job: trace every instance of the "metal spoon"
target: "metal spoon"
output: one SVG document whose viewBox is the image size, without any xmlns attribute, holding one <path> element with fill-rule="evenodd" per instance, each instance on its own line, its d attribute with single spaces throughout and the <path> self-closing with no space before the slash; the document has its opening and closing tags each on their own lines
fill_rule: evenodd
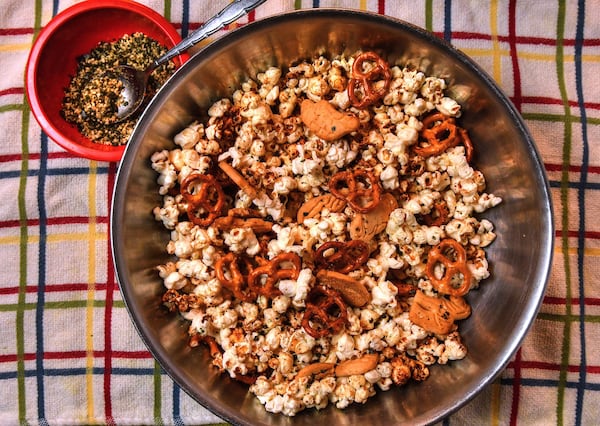
<svg viewBox="0 0 600 426">
<path fill-rule="evenodd" d="M 120 80 L 123 84 L 123 89 L 121 93 L 122 101 L 118 107 L 117 118 L 116 122 L 121 122 L 127 119 L 139 109 L 143 102 L 147 86 L 149 76 L 156 68 L 170 60 L 239 18 L 253 10 L 267 0 L 235 0 L 206 22 L 199 28 L 159 58 L 155 60 L 144 70 L 139 70 L 127 65 L 122 65 L 110 71 L 110 76 Z"/>
</svg>

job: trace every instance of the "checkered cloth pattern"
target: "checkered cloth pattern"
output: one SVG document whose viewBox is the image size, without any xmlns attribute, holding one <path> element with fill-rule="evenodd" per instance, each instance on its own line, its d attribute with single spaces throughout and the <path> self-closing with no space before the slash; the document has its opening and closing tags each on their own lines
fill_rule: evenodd
<svg viewBox="0 0 600 426">
<path fill-rule="evenodd" d="M 33 39 L 52 16 L 75 3 L 67 0 L 2 0 L 0 23 L 0 219 L 0 309 L 0 424 L 203 424 L 223 422 L 179 389 L 155 362 L 134 330 L 117 286 L 108 244 L 109 209 L 117 164 L 85 160 L 66 153 L 42 132 L 31 114 L 24 92 L 24 67 Z M 295 9 L 333 6 L 367 10 L 403 19 L 427 29 L 461 49 L 483 67 L 505 91 L 522 114 L 538 145 L 550 182 L 555 210 L 555 255 L 548 288 L 540 312 L 528 336 L 502 375 L 466 406 L 446 420 L 445 424 L 592 425 L 600 419 L 600 218 L 600 0 L 564 0 L 544 1 L 492 0 L 485 2 L 470 0 L 270 0 L 252 13 L 216 36 L 252 20 Z M 184 36 L 227 4 L 229 0 L 144 0 L 146 4 L 170 19 Z"/>
</svg>

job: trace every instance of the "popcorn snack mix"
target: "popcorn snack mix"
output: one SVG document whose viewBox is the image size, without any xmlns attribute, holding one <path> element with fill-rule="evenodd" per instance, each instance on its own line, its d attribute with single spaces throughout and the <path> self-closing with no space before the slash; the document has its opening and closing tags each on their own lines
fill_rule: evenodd
<svg viewBox="0 0 600 426">
<path fill-rule="evenodd" d="M 485 192 L 485 177 L 470 164 L 477 148 L 456 121 L 462 112 L 459 103 L 444 95 L 445 82 L 409 66 L 389 65 L 378 53 L 370 51 L 332 58 L 321 56 L 284 69 L 270 68 L 240 86 L 230 99 L 220 99 L 209 108 L 207 121 L 192 123 L 174 138 L 175 148 L 154 153 L 152 160 L 163 202 L 152 213 L 172 234 L 166 249 L 174 260 L 156 268 L 165 285 L 164 306 L 189 320 L 190 346 L 207 345 L 215 368 L 246 384 L 268 411 L 292 416 L 306 408 L 346 407 L 353 402 L 364 403 L 379 390 L 427 379 L 430 364 L 443 364 L 466 357 L 457 322 L 470 316 L 471 308 L 463 296 L 490 275 L 484 249 L 495 238 L 492 222 L 474 216 L 500 203 L 502 199 Z"/>
</svg>

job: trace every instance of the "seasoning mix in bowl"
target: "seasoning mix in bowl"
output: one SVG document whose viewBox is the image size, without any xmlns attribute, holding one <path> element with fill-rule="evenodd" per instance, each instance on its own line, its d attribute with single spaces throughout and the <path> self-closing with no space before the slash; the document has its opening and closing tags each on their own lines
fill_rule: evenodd
<svg viewBox="0 0 600 426">
<path fill-rule="evenodd" d="M 61 11 L 42 28 L 31 49 L 26 69 L 25 86 L 28 99 L 32 112 L 44 132 L 61 147 L 76 155 L 95 160 L 106 161 L 120 161 L 126 142 L 135 121 L 114 125 L 88 121 L 89 113 L 106 115 L 111 104 L 119 101 L 109 95 L 107 88 L 115 83 L 107 77 L 102 81 L 93 79 L 87 74 L 92 68 L 97 71 L 116 66 L 123 61 L 141 66 L 157 58 L 153 55 L 172 47 L 182 40 L 180 35 L 170 22 L 152 9 L 137 2 L 122 0 L 97 0 L 80 2 Z M 173 60 L 173 64 L 154 76 L 155 90 L 175 67 L 180 66 L 189 56 L 181 55 Z M 94 94 L 100 96 L 92 101 Z"/>
<path fill-rule="evenodd" d="M 117 176 L 111 216 L 111 237 L 116 273 L 126 306 L 144 341 L 165 370 L 192 397 L 232 424 L 432 424 L 461 407 L 498 375 L 519 346 L 539 307 L 550 268 L 552 248 L 552 216 L 547 182 L 535 146 L 511 103 L 472 61 L 431 34 L 400 21 L 373 14 L 339 10 L 306 10 L 269 18 L 241 27 L 201 50 L 169 80 L 143 114 L 132 135 Z"/>
<path fill-rule="evenodd" d="M 126 143 L 137 120 L 137 115 L 122 121 L 118 120 L 118 109 L 122 101 L 123 82 L 111 72 L 120 65 L 127 65 L 139 70 L 144 70 L 157 58 L 163 55 L 168 49 L 155 40 L 140 32 L 131 34 L 127 34 L 115 41 L 104 41 L 79 59 L 77 71 L 66 90 L 62 105 L 62 112 L 67 121 L 77 125 L 83 135 L 95 143 L 111 145 L 122 145 Z M 175 63 L 171 61 L 155 69 L 149 77 L 148 89 L 145 93 L 146 103 L 149 101 L 175 70 Z"/>
</svg>

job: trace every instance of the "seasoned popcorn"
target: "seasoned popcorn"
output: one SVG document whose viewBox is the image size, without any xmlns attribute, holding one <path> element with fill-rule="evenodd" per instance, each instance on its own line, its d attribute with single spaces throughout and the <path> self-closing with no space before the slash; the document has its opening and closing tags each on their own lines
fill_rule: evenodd
<svg viewBox="0 0 600 426">
<path fill-rule="evenodd" d="M 192 123 L 174 137 L 174 149 L 155 153 L 151 158 L 163 204 L 155 207 L 152 214 L 172 235 L 165 249 L 176 260 L 156 267 L 165 287 L 164 306 L 189 321 L 190 345 L 209 344 L 214 367 L 245 384 L 269 412 L 292 416 L 307 408 L 323 409 L 330 405 L 342 409 L 354 403 L 364 404 L 374 393 L 428 378 L 430 365 L 462 360 L 468 353 L 453 318 L 465 319 L 471 311 L 462 296 L 491 275 L 484 248 L 495 240 L 494 225 L 480 215 L 503 200 L 487 192 L 484 175 L 473 166 L 471 141 L 455 123 L 462 113 L 460 105 L 445 94 L 446 82 L 412 67 L 386 63 L 371 52 L 359 70 L 355 66 L 361 51 L 349 57 L 317 57 L 286 68 L 271 67 L 242 84 L 229 99 L 219 99 L 208 110 L 208 120 Z M 319 108 L 326 101 L 353 123 L 347 131 L 327 115 L 312 123 L 302 113 L 303 105 Z M 190 176 L 214 175 L 217 188 L 185 187 Z M 362 252 L 346 254 L 344 246 L 352 241 L 351 235 L 369 235 Z M 451 238 L 460 248 L 434 259 L 432 250 Z M 422 119 L 439 113 L 450 130 L 432 130 Z M 331 184 L 333 175 L 359 170 L 363 174 L 343 175 L 340 195 L 335 195 Z M 423 300 L 440 301 L 431 311 L 415 303 L 415 293 Z M 436 144 L 454 132 L 461 134 L 437 152 Z M 356 96 L 368 97 L 370 105 L 355 108 Z M 335 244 L 322 251 L 325 267 L 316 261 L 320 246 Z M 372 100 L 366 86 L 385 90 Z M 368 303 L 357 303 L 351 292 L 368 296 Z M 312 309 L 321 309 L 327 320 L 309 316 Z M 350 204 L 350 196 L 365 193 L 357 204 Z M 379 209 L 383 195 L 388 196 L 388 208 Z M 347 88 L 363 77 L 354 93 Z"/>
</svg>

